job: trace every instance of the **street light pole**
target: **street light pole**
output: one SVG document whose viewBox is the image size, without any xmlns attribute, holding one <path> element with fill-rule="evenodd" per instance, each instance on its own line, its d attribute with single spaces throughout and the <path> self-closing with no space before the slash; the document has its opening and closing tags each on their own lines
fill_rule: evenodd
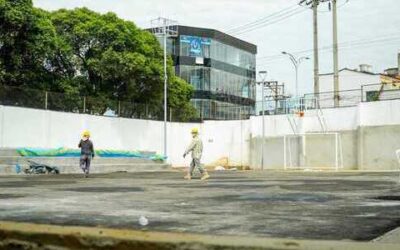
<svg viewBox="0 0 400 250">
<path fill-rule="evenodd" d="M 267 71 L 259 71 L 260 78 L 261 78 L 262 96 L 262 133 L 261 152 L 261 170 L 264 170 L 264 148 L 265 130 L 265 112 L 264 101 L 265 97 L 264 93 L 265 83 L 265 79 L 267 75 Z"/>
<path fill-rule="evenodd" d="M 296 58 L 293 54 L 283 51 L 282 54 L 287 55 L 288 55 L 294 66 L 295 70 L 296 77 L 295 88 L 295 93 L 296 97 L 299 97 L 298 84 L 298 72 L 299 66 L 303 60 L 309 60 L 309 57 L 304 57 Z"/>
<path fill-rule="evenodd" d="M 167 157 L 168 149 L 167 144 L 168 146 L 167 139 L 167 116 L 168 118 L 167 112 L 168 108 L 167 103 L 168 98 L 167 93 L 168 88 L 167 59 L 167 41 L 168 37 L 177 37 L 178 35 L 177 25 L 176 21 L 160 17 L 151 21 L 152 29 L 153 34 L 162 39 L 163 53 L 164 87 L 163 96 L 164 94 L 164 99 L 163 103 L 164 113 L 163 129 L 164 139 L 163 144 L 164 156 Z M 160 43 L 161 45 L 161 40 Z"/>
<path fill-rule="evenodd" d="M 163 21 L 163 35 L 164 59 L 164 156 L 167 156 L 167 84 L 168 80 L 167 71 L 167 21 L 165 18 Z"/>
</svg>

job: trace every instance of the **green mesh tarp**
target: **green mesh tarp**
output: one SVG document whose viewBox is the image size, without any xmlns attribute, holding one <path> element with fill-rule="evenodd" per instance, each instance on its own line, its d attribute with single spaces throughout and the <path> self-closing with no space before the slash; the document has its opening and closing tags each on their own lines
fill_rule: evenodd
<svg viewBox="0 0 400 250">
<path fill-rule="evenodd" d="M 53 149 L 31 148 L 27 148 L 18 148 L 17 151 L 21 156 L 30 157 L 79 157 L 81 153 L 80 149 L 71 149 L 62 147 L 60 148 Z M 146 152 L 133 151 L 121 150 L 95 150 L 96 156 L 101 157 L 126 158 L 136 158 L 149 159 L 157 161 L 162 161 L 166 159 L 166 157 L 154 153 Z"/>
</svg>

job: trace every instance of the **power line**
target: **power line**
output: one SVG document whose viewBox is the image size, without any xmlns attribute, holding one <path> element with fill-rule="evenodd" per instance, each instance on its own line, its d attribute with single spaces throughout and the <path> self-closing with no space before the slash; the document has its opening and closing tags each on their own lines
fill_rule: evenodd
<svg viewBox="0 0 400 250">
<path fill-rule="evenodd" d="M 262 28 L 264 28 L 273 24 L 275 24 L 285 20 L 289 18 L 304 12 L 306 11 L 303 9 L 297 9 L 295 10 L 294 10 L 289 13 L 287 13 L 283 15 L 281 15 L 275 19 L 271 20 L 268 22 L 264 22 L 259 24 L 259 25 L 242 30 L 233 34 L 237 35 L 240 35 L 246 33 Z"/>
<path fill-rule="evenodd" d="M 396 36 L 392 36 L 384 38 L 379 38 L 370 40 L 366 39 L 362 39 L 341 43 L 339 43 L 339 47 L 343 49 L 350 49 L 354 47 L 371 46 L 371 45 L 384 44 L 394 42 L 398 42 L 396 41 L 400 40 L 400 36 L 398 35 Z M 264 60 L 271 61 L 276 61 L 285 58 L 285 56 L 281 54 L 275 54 L 277 55 L 266 56 L 258 58 L 257 57 L 257 61 Z M 320 47 L 318 51 L 325 52 L 331 51 L 332 49 L 332 45 L 331 45 Z M 303 50 L 292 53 L 298 55 L 308 53 L 313 51 L 313 49 L 306 49 L 308 50 Z"/>
<path fill-rule="evenodd" d="M 297 6 L 297 4 L 289 7 L 268 15 L 264 17 L 258 19 L 254 21 L 241 25 L 231 28 L 227 29 L 226 32 L 236 32 L 242 29 L 256 25 L 261 24 L 259 23 L 265 22 L 274 17 L 283 13 L 285 13 Z"/>
</svg>

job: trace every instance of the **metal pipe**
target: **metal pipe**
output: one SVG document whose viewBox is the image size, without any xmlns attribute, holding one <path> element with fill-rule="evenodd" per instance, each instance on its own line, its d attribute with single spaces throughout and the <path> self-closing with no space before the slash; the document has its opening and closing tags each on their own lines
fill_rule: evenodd
<svg viewBox="0 0 400 250">
<path fill-rule="evenodd" d="M 48 108 L 48 93 L 49 92 L 45 91 L 45 110 L 49 109 Z"/>
<path fill-rule="evenodd" d="M 262 86 L 262 151 L 261 166 L 261 170 L 265 169 L 264 168 L 264 147 L 265 129 L 265 122 L 264 115 L 265 117 L 264 100 L 264 91 L 265 85 L 264 87 L 265 82 L 263 79 Z"/>
</svg>

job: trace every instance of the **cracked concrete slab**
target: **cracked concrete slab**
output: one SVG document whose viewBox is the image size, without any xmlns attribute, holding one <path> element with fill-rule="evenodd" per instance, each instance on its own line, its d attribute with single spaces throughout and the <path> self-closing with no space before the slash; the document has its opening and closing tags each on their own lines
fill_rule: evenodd
<svg viewBox="0 0 400 250">
<path fill-rule="evenodd" d="M 400 225 L 400 187 L 397 173 L 385 172 L 366 173 L 356 172 L 305 172 L 239 171 L 213 172 L 210 180 L 204 182 L 197 179 L 190 181 L 183 180 L 183 172 L 167 171 L 163 172 L 153 172 L 98 174 L 85 179 L 80 175 L 4 176 L 0 176 L 0 220 L 53 224 L 58 225 L 72 225 L 143 230 L 241 236 L 276 237 L 302 239 L 369 241 L 378 237 Z M 137 221 L 142 215 L 149 219 L 149 225 L 141 226 Z"/>
</svg>

